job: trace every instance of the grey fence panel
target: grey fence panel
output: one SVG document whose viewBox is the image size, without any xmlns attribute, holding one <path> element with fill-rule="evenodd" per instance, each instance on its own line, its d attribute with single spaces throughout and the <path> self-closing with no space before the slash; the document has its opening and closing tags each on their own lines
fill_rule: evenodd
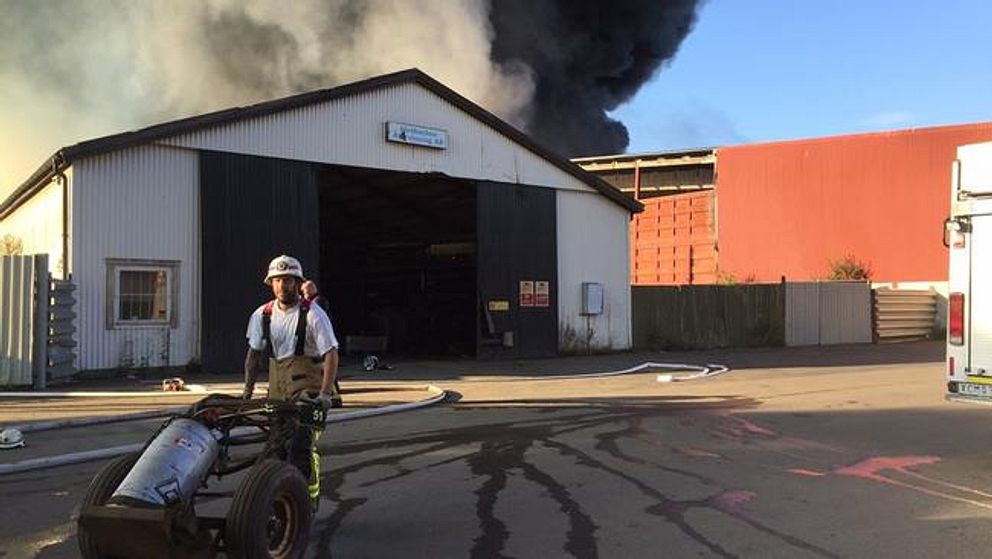
<svg viewBox="0 0 992 559">
<path fill-rule="evenodd" d="M 872 343 L 872 303 L 870 283 L 865 282 L 823 282 L 820 288 L 820 345 L 859 343 Z"/>
<path fill-rule="evenodd" d="M 820 292 L 819 283 L 815 282 L 794 283 L 790 282 L 785 285 L 785 345 L 790 346 L 819 345 L 820 341 Z"/>
<path fill-rule="evenodd" d="M 718 286 L 716 285 L 684 286 L 632 286 L 632 301 L 633 340 L 635 348 L 666 349 L 701 349 L 723 347 L 775 346 L 784 344 L 784 300 L 782 286 L 777 284 Z"/>
<path fill-rule="evenodd" d="M 867 282 L 826 281 L 822 282 L 791 282 L 786 284 L 786 330 L 785 335 L 786 345 L 793 346 L 856 343 L 868 343 L 872 342 L 871 321 L 871 289 Z"/>
<path fill-rule="evenodd" d="M 7 256 L 0 256 L 0 386 L 12 386 L 31 385 L 34 363 L 33 345 L 34 337 L 34 301 L 36 260 L 33 256 Z"/>
</svg>

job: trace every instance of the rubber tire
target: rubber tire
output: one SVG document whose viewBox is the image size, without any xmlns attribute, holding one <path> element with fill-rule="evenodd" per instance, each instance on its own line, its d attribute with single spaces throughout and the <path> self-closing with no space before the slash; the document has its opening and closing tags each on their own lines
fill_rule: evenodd
<svg viewBox="0 0 992 559">
<path fill-rule="evenodd" d="M 306 482 L 297 468 L 283 461 L 271 459 L 257 464 L 252 468 L 236 490 L 226 521 L 225 536 L 227 556 L 245 559 L 294 559 L 302 557 L 307 547 L 312 517 L 312 510 Z M 293 521 L 289 527 L 292 542 L 281 554 L 274 554 L 269 551 L 268 530 L 270 514 L 277 499 L 283 499 L 282 504 L 293 509 Z"/>
<path fill-rule="evenodd" d="M 139 452 L 120 456 L 105 465 L 97 474 L 91 482 L 84 495 L 80 505 L 80 511 L 88 505 L 104 505 L 133 467 L 139 457 Z M 99 559 L 104 557 L 96 543 L 89 538 L 84 528 L 77 524 L 77 539 L 82 559 Z"/>
</svg>

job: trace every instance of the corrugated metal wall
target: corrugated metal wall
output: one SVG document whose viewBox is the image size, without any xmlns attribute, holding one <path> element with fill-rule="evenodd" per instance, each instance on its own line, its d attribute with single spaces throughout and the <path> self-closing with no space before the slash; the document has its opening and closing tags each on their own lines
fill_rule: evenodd
<svg viewBox="0 0 992 559">
<path fill-rule="evenodd" d="M 294 110 L 177 137 L 162 143 L 218 151 L 234 152 L 306 161 L 415 172 L 438 172 L 457 177 L 582 190 L 592 190 L 587 185 L 512 141 L 417 84 L 402 84 Z M 449 148 L 440 150 L 391 143 L 384 140 L 384 126 L 387 121 L 403 122 L 447 130 L 449 137 Z"/>
<path fill-rule="evenodd" d="M 630 213 L 604 197 L 594 194 L 558 190 L 557 195 L 559 346 L 562 352 L 579 352 L 588 350 L 625 349 L 631 348 L 631 306 L 629 225 Z M 605 308 L 602 315 L 586 316 L 581 314 L 582 304 L 581 286 L 583 282 L 596 282 L 604 284 Z"/>
<path fill-rule="evenodd" d="M 513 332 L 513 346 L 508 348 L 498 343 L 486 345 L 481 339 L 478 350 L 479 357 L 551 357 L 558 353 L 558 312 L 556 237 L 556 192 L 552 189 L 483 182 L 477 185 L 477 286 L 482 305 L 494 300 L 509 301 L 509 310 L 489 312 L 496 335 L 506 332 Z M 520 306 L 519 281 L 549 281 L 549 307 Z"/>
<path fill-rule="evenodd" d="M 788 282 L 785 291 L 785 343 L 789 346 L 841 344 L 848 343 L 870 343 L 872 339 L 871 316 L 871 288 L 867 282 Z"/>
<path fill-rule="evenodd" d="M 34 304 L 36 261 L 34 256 L 0 256 L 0 386 L 32 385 L 34 361 Z"/>
<path fill-rule="evenodd" d="M 712 191 L 676 195 L 641 200 L 645 207 L 644 212 L 634 215 L 630 228 L 633 267 L 631 281 L 635 285 L 707 284 L 717 281 L 717 263 L 715 229 L 715 196 Z"/>
<path fill-rule="evenodd" d="M 185 365 L 198 357 L 200 274 L 199 247 L 198 160 L 196 151 L 147 145 L 78 161 L 74 165 L 72 247 L 71 270 L 76 284 L 78 304 L 79 366 L 80 370 L 135 366 Z M 158 327 L 133 327 L 108 330 L 106 321 L 107 289 L 107 259 L 145 259 L 178 261 L 178 324 L 176 328 Z"/>
<path fill-rule="evenodd" d="M 220 153 L 203 152 L 201 156 L 202 282 L 209 290 L 203 294 L 202 309 L 203 331 L 202 362 L 204 369 L 212 373 L 242 371 L 247 346 L 245 335 L 249 316 L 257 306 L 272 298 L 272 292 L 262 282 L 269 260 L 280 254 L 290 254 L 300 259 L 305 275 L 320 285 L 319 232 L 317 189 L 318 165 L 299 162 Z"/>
<path fill-rule="evenodd" d="M 62 237 L 63 187 L 52 181 L 41 191 L 0 223 L 0 238 L 9 235 L 16 237 L 22 242 L 22 254 L 49 254 L 49 271 L 57 277 L 61 277 L 61 265 L 63 241 Z"/>
<path fill-rule="evenodd" d="M 831 262 L 850 254 L 871 264 L 873 281 L 941 281 L 947 279 L 947 254 L 941 240 L 941 223 L 948 216 L 951 169 L 956 146 L 992 139 L 992 123 L 974 124 L 721 148 L 717 157 L 718 233 L 720 268 L 741 278 L 753 275 L 757 281 L 778 281 L 784 274 L 790 281 L 827 278 Z"/>
</svg>

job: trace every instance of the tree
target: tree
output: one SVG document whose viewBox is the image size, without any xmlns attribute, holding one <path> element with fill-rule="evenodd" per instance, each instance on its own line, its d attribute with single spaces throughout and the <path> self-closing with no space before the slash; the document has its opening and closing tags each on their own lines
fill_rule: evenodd
<svg viewBox="0 0 992 559">
<path fill-rule="evenodd" d="M 19 255 L 23 253 L 23 242 L 19 237 L 9 234 L 5 234 L 0 240 L 0 256 L 5 255 Z"/>
</svg>

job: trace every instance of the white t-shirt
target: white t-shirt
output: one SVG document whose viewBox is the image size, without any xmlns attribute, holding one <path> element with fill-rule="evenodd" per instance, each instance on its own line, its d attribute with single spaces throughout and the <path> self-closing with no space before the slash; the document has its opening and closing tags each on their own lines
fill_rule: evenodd
<svg viewBox="0 0 992 559">
<path fill-rule="evenodd" d="M 299 304 L 286 311 L 280 310 L 280 306 L 277 302 L 272 305 L 270 329 L 271 341 L 273 345 L 273 354 L 275 358 L 281 359 L 294 355 L 296 346 L 296 332 L 299 315 Z M 306 339 L 304 345 L 305 356 L 316 357 L 323 356 L 327 351 L 338 348 L 338 342 L 335 336 L 331 322 L 326 313 L 317 305 L 311 305 L 307 314 Z M 254 311 L 250 318 L 246 335 L 250 347 L 255 350 L 264 352 L 266 348 L 263 336 L 262 320 L 264 303 Z"/>
</svg>

